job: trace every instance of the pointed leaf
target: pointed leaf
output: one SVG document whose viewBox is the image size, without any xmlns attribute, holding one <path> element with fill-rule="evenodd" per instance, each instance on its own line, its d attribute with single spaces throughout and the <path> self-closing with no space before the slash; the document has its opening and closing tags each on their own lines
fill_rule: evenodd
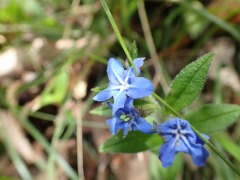
<svg viewBox="0 0 240 180">
<path fill-rule="evenodd" d="M 143 151 L 150 149 L 152 149 L 155 147 L 159 147 L 162 143 L 163 142 L 159 135 L 158 134 L 148 135 L 150 134 L 145 134 L 141 132 L 137 131 L 129 131 L 127 137 L 126 136 L 123 140 L 123 132 L 121 131 L 116 134 L 116 135 L 112 137 L 103 144 L 100 146 L 99 151 L 102 152 L 106 152 L 115 153 L 119 152 L 124 153 L 135 153 Z"/>
<path fill-rule="evenodd" d="M 138 57 L 138 51 L 136 43 L 136 41 L 134 41 L 129 48 L 129 52 L 132 58 L 134 59 Z"/>
<path fill-rule="evenodd" d="M 240 106 L 227 104 L 208 104 L 210 105 L 205 105 L 199 109 L 190 113 L 186 114 L 184 117 L 198 130 L 202 133 L 204 133 L 208 134 L 224 130 L 236 121 L 240 114 Z"/>
<path fill-rule="evenodd" d="M 168 93 L 166 98 L 166 102 L 173 107 L 176 111 L 180 111 L 187 106 L 193 102 L 198 96 L 204 85 L 207 76 L 208 70 L 212 60 L 213 56 L 212 54 L 206 54 L 195 61 L 188 65 L 183 69 L 181 71 L 175 78 L 171 84 L 169 93 Z"/>
</svg>

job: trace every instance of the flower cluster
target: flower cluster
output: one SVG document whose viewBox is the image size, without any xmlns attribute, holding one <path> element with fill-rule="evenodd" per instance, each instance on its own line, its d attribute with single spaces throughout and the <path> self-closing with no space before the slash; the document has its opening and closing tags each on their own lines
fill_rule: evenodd
<svg viewBox="0 0 240 180">
<path fill-rule="evenodd" d="M 157 133 L 163 137 L 165 141 L 159 150 L 159 159 L 161 160 L 163 167 L 168 167 L 173 163 L 175 155 L 179 152 L 183 152 L 189 154 L 192 158 L 195 165 L 200 166 L 204 165 L 209 154 L 207 150 L 203 147 L 204 143 L 192 130 L 188 121 L 178 118 L 171 119 L 158 126 L 155 122 L 153 126 L 140 116 L 140 114 L 136 108 L 134 108 L 133 103 L 134 99 L 147 97 L 147 96 L 151 95 L 154 89 L 153 84 L 147 79 L 136 75 L 133 66 L 125 70 L 119 60 L 112 58 L 108 60 L 107 72 L 109 83 L 108 87 L 99 93 L 93 98 L 95 101 L 104 102 L 113 97 L 114 103 L 108 103 L 112 111 L 112 118 L 106 121 L 109 127 L 111 134 L 115 135 L 119 130 L 123 130 L 123 137 L 127 137 L 128 131 L 134 130 L 138 130 L 144 133 L 149 134 Z M 142 67 L 144 58 L 134 59 L 134 65 L 138 74 L 141 72 L 140 68 Z M 203 134 L 206 139 L 210 138 Z"/>
<path fill-rule="evenodd" d="M 92 98 L 97 101 L 105 101 L 113 97 L 114 103 L 110 105 L 112 110 L 113 118 L 107 120 L 107 124 L 109 125 L 111 133 L 114 135 L 120 129 L 124 129 L 124 137 L 126 136 L 129 130 L 139 130 L 145 133 L 151 133 L 152 127 L 145 119 L 140 117 L 139 112 L 133 106 L 133 100 L 137 98 L 141 98 L 145 97 L 149 95 L 153 92 L 154 88 L 152 83 L 148 79 L 141 77 L 136 76 L 133 66 L 125 70 L 119 60 L 112 58 L 110 58 L 108 62 L 107 71 L 108 76 L 109 80 L 109 86 L 105 89 Z M 138 73 L 140 73 L 140 69 L 143 64 L 144 58 L 138 58 L 134 60 L 134 65 Z"/>
</svg>

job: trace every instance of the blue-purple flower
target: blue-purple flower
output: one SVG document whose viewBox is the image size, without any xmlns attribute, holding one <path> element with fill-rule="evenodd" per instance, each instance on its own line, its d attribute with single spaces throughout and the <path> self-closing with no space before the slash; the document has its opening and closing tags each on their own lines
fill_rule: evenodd
<svg viewBox="0 0 240 180">
<path fill-rule="evenodd" d="M 112 109 L 113 115 L 119 108 L 123 108 L 127 97 L 129 97 L 133 98 L 133 99 L 146 97 L 152 93 L 154 89 L 153 85 L 150 81 L 145 78 L 136 76 L 133 67 L 131 67 L 126 70 L 123 67 L 119 60 L 112 58 L 110 58 L 108 62 L 107 72 L 109 80 L 109 86 L 94 97 L 93 98 L 94 100 L 102 102 L 107 100 L 113 97 L 114 101 Z M 134 60 L 134 64 L 138 73 L 140 73 L 140 68 L 143 64 L 143 62 L 144 58 L 138 58 Z"/>
<path fill-rule="evenodd" d="M 123 130 L 123 136 L 125 137 L 128 133 L 128 131 L 133 130 L 138 130 L 142 132 L 147 134 L 151 134 L 154 133 L 152 125 L 147 122 L 144 118 L 140 117 L 140 115 L 138 111 L 133 106 L 133 100 L 132 98 L 128 98 L 125 103 L 123 108 L 121 108 L 116 111 L 111 119 L 106 120 L 106 122 L 109 126 L 111 134 L 114 135 L 116 134 L 118 130 Z"/>
<path fill-rule="evenodd" d="M 202 166 L 205 165 L 206 160 L 209 155 L 208 151 L 203 147 L 204 143 L 203 140 L 198 137 L 192 130 L 188 121 L 180 119 L 181 118 L 173 118 L 164 123 L 159 126 L 157 126 L 156 130 L 159 134 L 163 136 L 165 141 L 159 150 L 159 159 L 161 160 L 163 167 L 167 167 L 171 165 L 172 164 L 174 160 L 175 154 L 179 152 L 183 152 L 188 154 L 192 157 L 194 164 L 198 166 Z M 203 136 L 207 139 L 209 139 L 209 137 L 203 134 Z"/>
</svg>

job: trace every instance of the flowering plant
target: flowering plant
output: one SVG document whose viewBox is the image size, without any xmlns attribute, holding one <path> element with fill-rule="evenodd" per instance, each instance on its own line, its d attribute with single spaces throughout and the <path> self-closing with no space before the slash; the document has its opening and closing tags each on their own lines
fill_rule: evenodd
<svg viewBox="0 0 240 180">
<path fill-rule="evenodd" d="M 110 139 L 100 147 L 100 152 L 137 152 L 153 148 L 160 145 L 158 155 L 163 167 L 168 167 L 172 165 L 175 156 L 179 151 L 191 155 L 193 162 L 196 166 L 202 166 L 206 164 L 209 153 L 207 149 L 203 146 L 206 142 L 217 154 L 219 152 L 209 144 L 209 136 L 200 133 L 189 124 L 197 125 L 197 127 L 205 133 L 210 133 L 224 129 L 233 123 L 235 119 L 239 116 L 240 108 L 233 105 L 225 105 L 225 108 L 218 112 L 217 111 L 220 107 L 217 105 L 210 105 L 204 106 L 198 110 L 190 112 L 184 115 L 185 119 L 176 111 L 180 111 L 191 104 L 196 98 L 203 87 L 212 58 L 212 54 L 207 54 L 185 67 L 176 77 L 171 84 L 169 91 L 164 100 L 153 91 L 153 85 L 148 79 L 136 76 L 142 71 L 140 69 L 143 65 L 144 58 L 135 58 L 133 65 L 125 70 L 119 60 L 110 57 L 108 64 L 107 71 L 109 82 L 109 86 L 97 94 L 93 99 L 97 101 L 105 102 L 113 97 L 113 103 L 107 102 L 112 111 L 112 117 L 106 121 L 109 127 L 111 134 L 117 136 L 123 136 L 116 139 Z M 164 105 L 166 109 L 161 113 L 177 116 L 180 118 L 174 118 L 162 123 L 157 119 L 152 119 L 151 123 L 141 116 L 138 110 L 134 107 L 133 103 L 135 99 L 147 97 L 145 96 L 150 96 Z M 142 140 L 133 150 L 133 146 L 126 146 L 126 141 L 130 141 L 126 137 L 130 132 L 133 142 L 136 137 L 131 134 L 137 131 L 151 136 L 146 140 L 155 142 L 147 145 Z M 220 116 L 228 112 L 230 121 L 226 122 L 224 126 L 220 123 L 215 123 L 222 120 L 222 118 L 212 120 L 211 115 L 212 111 Z M 211 113 L 207 113 L 202 121 L 199 115 L 202 111 Z M 164 142 L 157 140 L 156 133 L 164 138 Z M 112 148 L 109 148 L 109 143 L 111 144 Z M 123 130 L 123 134 L 120 134 L 121 130 Z M 115 143 L 117 146 L 113 147 Z M 155 122 L 156 120 L 160 125 Z"/>
<path fill-rule="evenodd" d="M 174 165 L 174 160 L 175 156 L 179 151 L 190 155 L 195 165 L 200 167 L 208 163 L 209 151 L 216 153 L 233 171 L 240 175 L 240 170 L 231 162 L 209 141 L 211 133 L 219 132 L 226 129 L 236 121 L 240 114 L 240 107 L 235 105 L 225 104 L 211 104 L 203 105 L 195 109 L 191 106 L 193 101 L 197 99 L 202 90 L 207 77 L 209 68 L 214 56 L 210 53 L 202 56 L 185 67 L 180 72 L 172 81 L 166 94 L 163 93 L 153 92 L 154 88 L 150 80 L 143 77 L 139 77 L 140 69 L 143 65 L 144 58 L 136 58 L 136 53 L 132 55 L 126 46 L 105 1 L 101 0 L 104 9 L 108 17 L 131 66 L 125 70 L 120 61 L 114 58 L 110 58 L 108 62 L 107 71 L 109 82 L 108 87 L 100 92 L 93 98 L 95 101 L 104 102 L 113 98 L 113 105 L 109 101 L 111 112 L 111 118 L 106 121 L 113 136 L 99 147 L 100 152 L 111 153 L 135 153 L 147 150 L 153 150 L 159 147 L 158 156 L 164 168 Z M 140 114 L 136 106 L 134 108 L 134 102 L 136 99 L 148 97 L 148 103 L 156 107 L 154 111 L 144 116 L 149 109 L 140 105 L 141 110 L 143 114 Z M 104 114 L 103 108 L 90 111 L 94 114 Z M 174 117 L 168 120 L 164 117 L 167 115 Z M 205 143 L 209 148 L 204 147 Z M 134 52 L 138 52 L 135 47 Z M 134 60 L 131 59 L 134 55 Z"/>
<path fill-rule="evenodd" d="M 178 118 L 171 119 L 159 125 L 155 121 L 159 120 L 154 119 L 151 124 L 144 119 L 133 105 L 134 98 L 142 98 L 151 95 L 154 89 L 152 84 L 148 79 L 137 77 L 134 72 L 134 68 L 130 67 L 125 70 L 118 59 L 110 58 L 108 62 L 107 72 L 109 81 L 109 86 L 97 94 L 93 99 L 99 101 L 105 101 L 113 97 L 114 103 L 107 102 L 112 111 L 112 118 L 106 120 L 112 135 L 116 135 L 119 130 L 123 130 L 123 139 L 127 136 L 129 131 L 139 131 L 146 134 L 158 134 L 164 138 L 164 142 L 159 150 L 158 156 L 162 163 L 163 167 L 169 167 L 173 162 L 175 154 L 179 152 L 183 152 L 191 155 L 192 158 L 195 165 L 199 166 L 203 166 L 206 162 L 209 153 L 203 146 L 205 142 L 193 131 L 188 121 Z M 187 95 L 184 94 L 179 94 L 183 85 L 190 82 L 181 80 L 195 71 L 200 66 L 207 64 L 208 67 L 212 59 L 212 54 L 207 54 L 184 69 L 176 78 L 173 82 L 166 98 L 167 105 L 171 104 L 176 109 L 181 109 L 185 107 L 182 104 L 177 102 Z M 138 58 L 134 60 L 134 67 L 135 65 L 138 73 L 140 73 L 140 68 L 143 64 L 143 58 Z M 193 92 L 189 99 L 193 98 L 197 94 L 190 88 L 186 93 Z M 196 77 L 201 80 L 200 87 L 202 87 L 201 83 L 204 84 L 204 77 Z M 184 101 L 185 106 L 191 103 L 190 99 Z M 210 138 L 206 135 L 200 134 L 207 140 Z M 201 75 L 205 76 L 208 68 L 201 70 L 206 72 Z M 101 148 L 104 152 L 106 144 L 103 144 Z M 179 84 L 181 84 L 178 89 L 174 89 Z M 195 69 L 191 70 L 193 66 Z M 156 99 L 160 98 L 158 95 Z"/>
</svg>

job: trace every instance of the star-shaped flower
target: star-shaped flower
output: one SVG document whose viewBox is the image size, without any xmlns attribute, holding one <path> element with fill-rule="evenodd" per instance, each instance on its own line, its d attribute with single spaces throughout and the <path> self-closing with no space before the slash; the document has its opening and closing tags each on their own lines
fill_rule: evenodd
<svg viewBox="0 0 240 180">
<path fill-rule="evenodd" d="M 123 131 L 123 136 L 126 137 L 126 134 L 127 136 L 129 130 L 138 130 L 142 132 L 147 134 L 151 134 L 155 132 L 153 129 L 152 125 L 147 122 L 144 118 L 140 117 L 140 115 L 138 111 L 133 106 L 133 100 L 132 98 L 128 98 L 125 103 L 123 108 L 118 109 L 114 114 L 112 118 L 107 120 L 106 123 L 109 125 L 110 131 L 112 135 L 115 135 L 119 129 L 122 129 Z"/>
<path fill-rule="evenodd" d="M 205 165 L 206 160 L 209 155 L 208 151 L 203 147 L 204 143 L 192 130 L 188 121 L 180 119 L 181 118 L 173 118 L 164 123 L 159 126 L 157 126 L 156 131 L 161 135 L 164 137 L 165 141 L 159 150 L 159 159 L 161 160 L 163 167 L 167 167 L 171 165 L 172 164 L 174 160 L 175 154 L 179 152 L 183 152 L 188 154 L 192 157 L 194 164 L 198 166 L 202 166 Z M 203 134 L 203 136 L 207 139 L 209 139 L 209 137 Z"/>
<path fill-rule="evenodd" d="M 135 98 L 133 99 L 146 97 L 152 93 L 154 89 L 153 85 L 150 81 L 145 78 L 136 76 L 133 67 L 131 67 L 126 70 L 125 71 L 123 67 L 119 60 L 112 58 L 110 58 L 108 62 L 107 72 L 109 80 L 109 86 L 94 97 L 93 98 L 94 100 L 102 102 L 107 100 L 113 97 L 114 101 L 114 102 L 112 110 L 113 114 L 115 113 L 117 109 L 125 107 L 124 106 L 124 104 L 127 98 L 128 97 Z M 140 67 L 144 64 L 143 63 L 144 58 L 138 58 L 134 60 L 135 67 L 139 75 L 140 71 Z"/>
</svg>

